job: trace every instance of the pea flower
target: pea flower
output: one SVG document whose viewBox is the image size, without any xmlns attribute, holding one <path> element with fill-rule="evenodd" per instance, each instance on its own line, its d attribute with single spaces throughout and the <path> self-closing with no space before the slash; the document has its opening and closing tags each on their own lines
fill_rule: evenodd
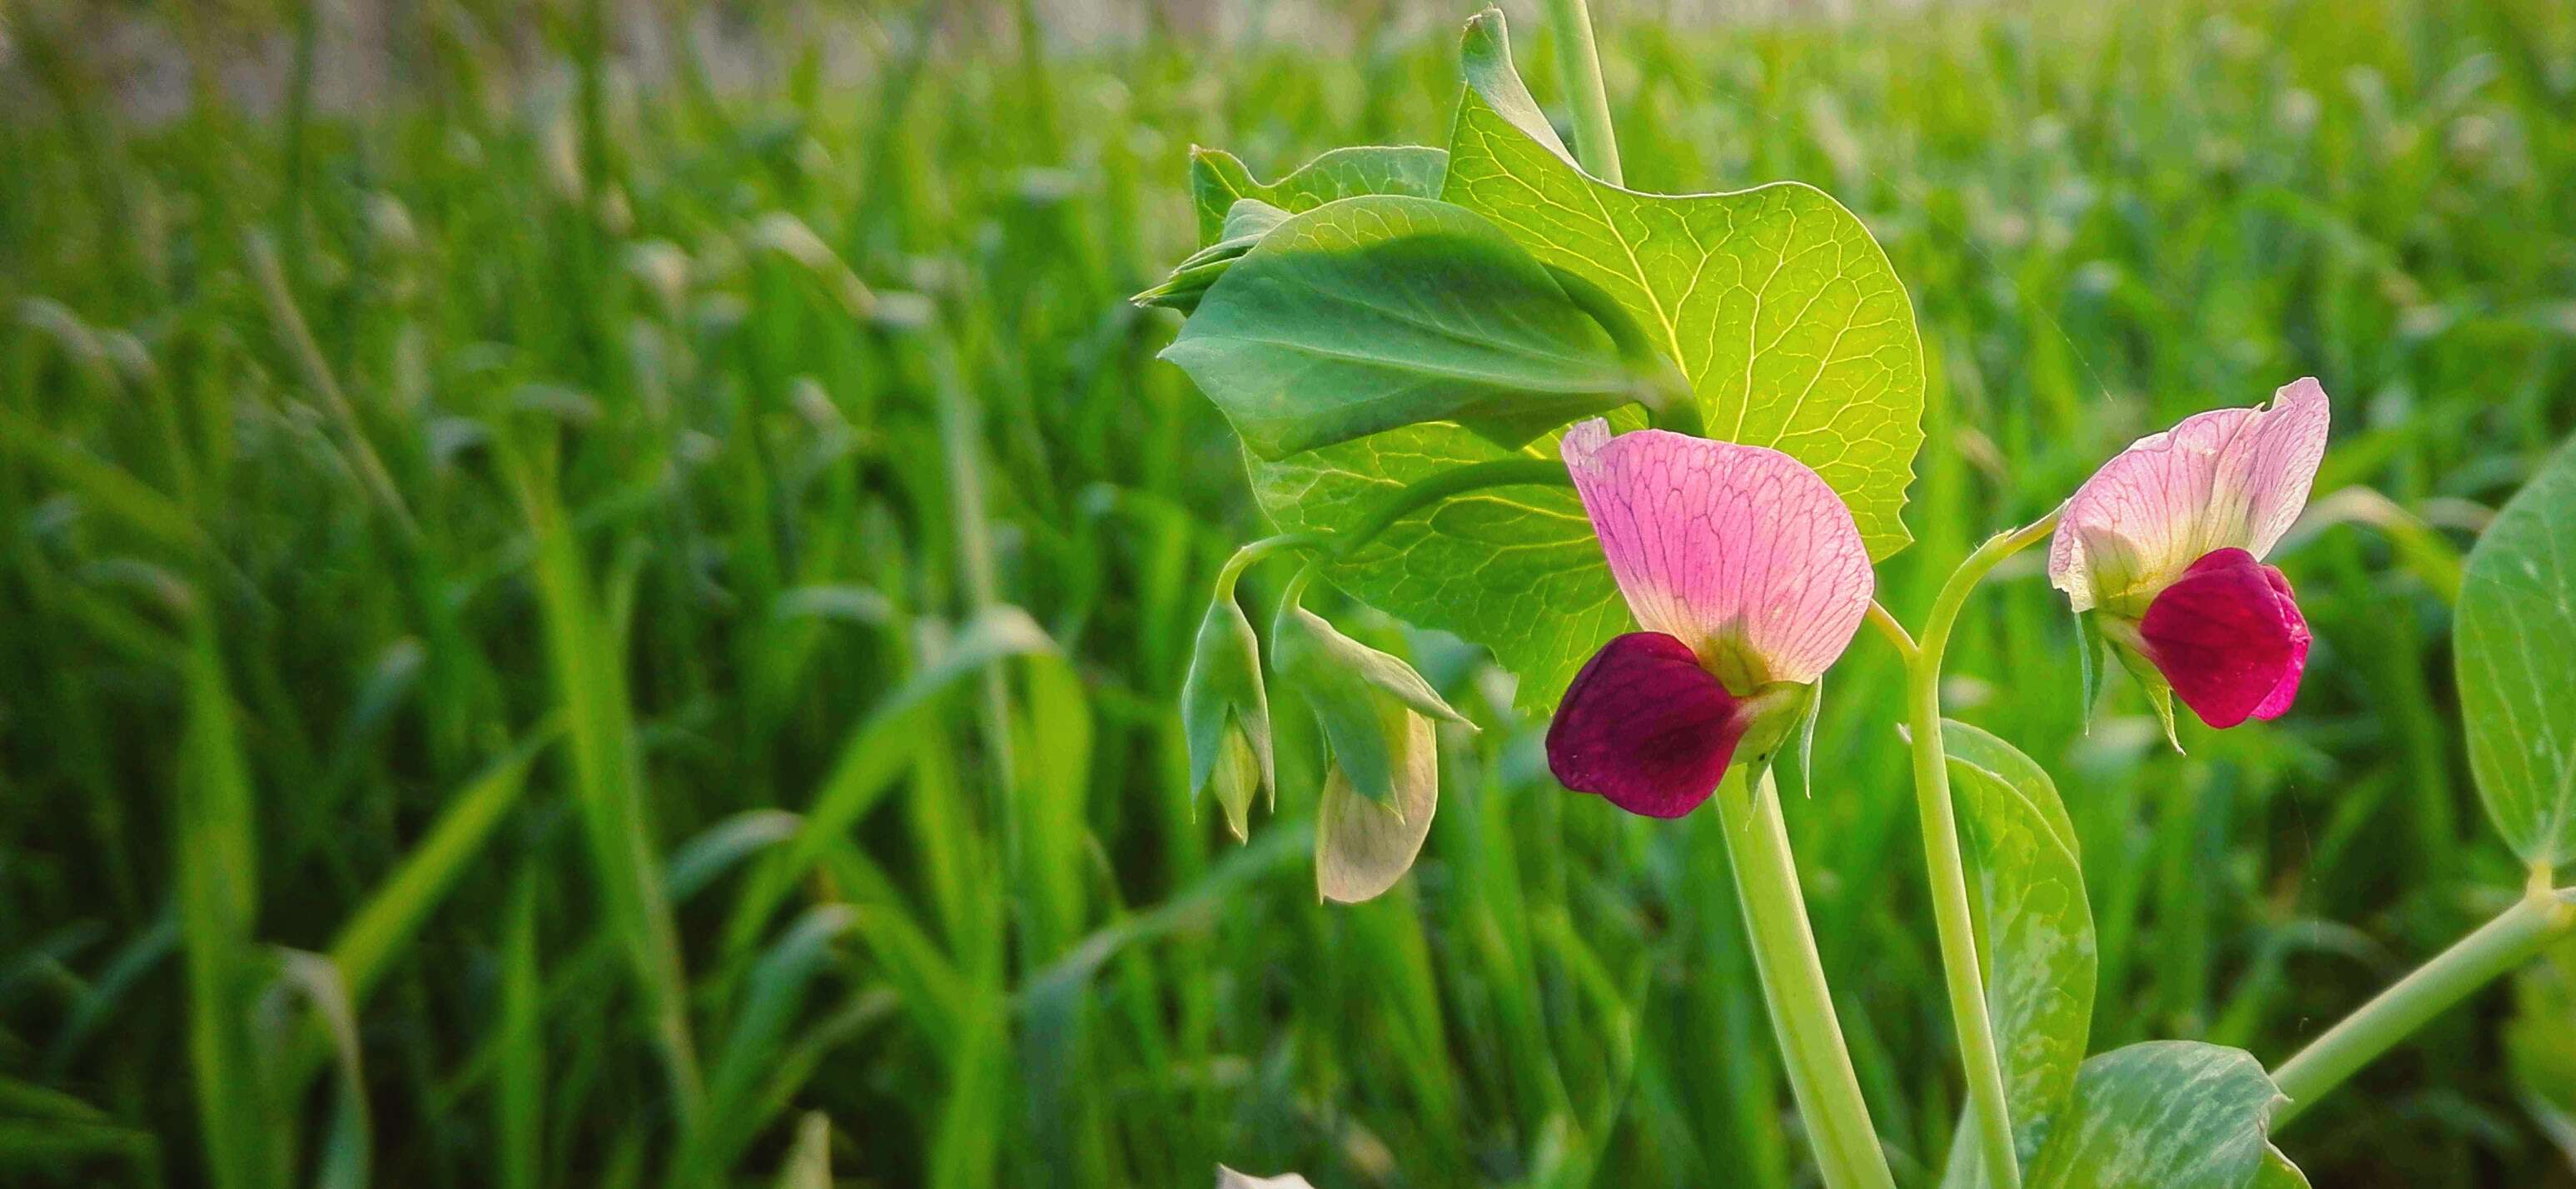
<svg viewBox="0 0 2576 1189">
<path fill-rule="evenodd" d="M 2303 378 L 2278 389 L 2269 406 L 2215 410 L 2190 416 L 2169 430 L 2139 440 L 2096 472 L 2070 499 L 2052 538 L 2048 567 L 2052 584 L 2067 594 L 2077 614 L 2094 616 L 2101 635 L 2148 687 L 2170 724 L 2169 695 L 2178 697 L 2213 729 L 2281 715 L 2294 701 L 2309 652 L 2311 635 L 2285 575 L 2262 560 L 2304 508 L 2330 427 L 2328 397 L 2314 378 Z"/>
<path fill-rule="evenodd" d="M 1549 764 L 1560 783 L 1641 815 L 1679 818 L 1706 799 L 1739 752 L 1764 760 L 1811 705 L 1812 686 L 1849 644 L 1872 598 L 1873 578 L 1866 550 L 1848 507 L 1815 471 L 1779 451 L 1650 429 L 1612 436 L 1606 422 L 1595 418 L 1569 428 L 1560 449 L 1616 581 L 1642 630 L 1614 637 L 1590 659 L 1569 686 L 1547 736 Z"/>
</svg>

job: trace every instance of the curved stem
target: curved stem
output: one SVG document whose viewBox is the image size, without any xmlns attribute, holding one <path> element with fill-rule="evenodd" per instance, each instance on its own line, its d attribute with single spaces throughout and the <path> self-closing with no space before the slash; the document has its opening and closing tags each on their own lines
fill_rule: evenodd
<svg viewBox="0 0 2576 1189">
<path fill-rule="evenodd" d="M 1319 550 L 1325 559 L 1340 560 L 1354 555 L 1405 516 L 1440 500 L 1482 488 L 1523 485 L 1571 486 L 1571 478 L 1559 461 L 1534 458 L 1509 458 L 1472 464 L 1443 471 L 1407 486 L 1371 510 L 1367 519 L 1343 533 L 1289 532 L 1257 540 L 1240 547 L 1221 568 L 1214 587 L 1218 597 L 1230 597 L 1242 572 L 1272 554 L 1292 549 Z"/>
<path fill-rule="evenodd" d="M 1562 84 L 1573 112 L 1575 138 L 1574 151 L 1585 172 L 1614 185 L 1624 184 L 1622 170 L 1599 63 L 1598 51 L 1586 0 L 1548 0 L 1549 18 L 1556 37 Z"/>
<path fill-rule="evenodd" d="M 1348 558 L 1407 514 L 1445 498 L 1482 488 L 1523 485 L 1571 486 L 1572 481 L 1563 464 L 1558 460 L 1521 457 L 1475 463 L 1443 471 L 1411 484 L 1372 510 L 1370 517 L 1348 532 L 1334 536 L 1330 553 L 1335 559 Z"/>
<path fill-rule="evenodd" d="M 2551 942 L 2576 932 L 2576 888 L 2552 890 L 2539 881 L 2528 895 L 2453 946 L 2408 975 L 2325 1032 L 2274 1071 L 2273 1081 L 2288 1100 L 2272 1118 L 2275 1128 L 2295 1118 L 2309 1106 L 2434 1017 L 2491 980 L 2519 966 Z"/>
<path fill-rule="evenodd" d="M 1300 532 L 1280 534 L 1250 542 L 1240 547 L 1221 568 L 1215 584 L 1216 598 L 1231 598 L 1240 575 L 1247 568 L 1273 553 L 1292 548 L 1313 548 L 1324 544 L 1325 538 L 1320 534 Z"/>
<path fill-rule="evenodd" d="M 1977 947 L 1940 723 L 1939 683 L 1944 652 L 1952 629 L 1970 591 L 2002 559 L 2046 536 L 2056 525 L 2059 513 L 2054 512 L 2031 525 L 1992 537 L 1960 564 L 1940 590 L 1908 668 L 1907 704 L 1915 783 L 1939 944 L 1964 1075 L 1975 1118 L 1978 1149 L 1988 1173 L 1987 1183 L 2002 1189 L 2017 1189 L 2020 1178 L 2002 1067 L 1992 1027 Z"/>
<path fill-rule="evenodd" d="M 1866 621 L 1884 637 L 1897 652 L 1904 663 L 1910 667 L 1919 653 L 1919 649 L 1914 639 L 1884 606 L 1873 598 L 1865 614 Z"/>
<path fill-rule="evenodd" d="M 1845 1046 L 1813 937 L 1772 777 L 1766 772 L 1755 787 L 1748 788 L 1742 767 L 1731 768 L 1715 793 L 1738 894 L 1761 985 L 1789 1080 L 1827 1189 L 1891 1189 L 1893 1181 Z"/>
</svg>

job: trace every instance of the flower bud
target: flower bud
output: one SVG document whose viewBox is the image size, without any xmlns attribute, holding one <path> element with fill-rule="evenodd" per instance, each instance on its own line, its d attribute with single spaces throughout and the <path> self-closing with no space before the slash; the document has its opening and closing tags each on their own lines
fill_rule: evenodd
<svg viewBox="0 0 2576 1189">
<path fill-rule="evenodd" d="M 1357 792 L 1383 807 L 1399 807 L 1397 766 L 1406 749 L 1409 724 L 1399 711 L 1432 719 L 1466 723 L 1405 661 L 1356 641 L 1292 601 L 1283 607 L 1273 627 L 1272 658 L 1279 675 L 1307 701 L 1317 717 L 1334 760 Z"/>
<path fill-rule="evenodd" d="M 1261 673 L 1258 639 L 1228 588 L 1212 600 L 1197 636 L 1194 655 L 1182 691 L 1181 707 L 1191 772 L 1192 805 L 1203 794 L 1212 795 L 1224 812 L 1228 827 L 1239 841 L 1247 837 L 1247 811 L 1256 792 L 1268 793 L 1275 809 L 1273 749 L 1268 704 Z"/>
</svg>

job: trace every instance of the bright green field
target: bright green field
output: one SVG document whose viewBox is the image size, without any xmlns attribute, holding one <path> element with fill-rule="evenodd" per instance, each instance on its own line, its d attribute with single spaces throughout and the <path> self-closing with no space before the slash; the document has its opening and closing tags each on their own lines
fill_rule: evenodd
<svg viewBox="0 0 2576 1189">
<path fill-rule="evenodd" d="M 920 53 L 834 86 L 799 19 L 743 17 L 767 64 L 748 87 L 630 86 L 577 7 L 536 19 L 512 69 L 497 2 L 395 4 L 398 99 L 363 116 L 198 104 L 173 121 L 133 127 L 68 9 L 0 4 L 0 483 L 0 1184 L 763 1185 L 800 1157 L 862 1186 L 1204 1186 L 1218 1161 L 1324 1186 L 1811 1184 L 1710 814 L 1657 824 L 1555 787 L 1528 722 L 1473 652 L 1346 608 L 1337 618 L 1410 654 L 1485 731 L 1454 736 L 1425 858 L 1394 894 L 1355 909 L 1316 904 L 1308 854 L 1319 753 L 1304 713 L 1282 713 L 1281 798 L 1242 847 L 1190 803 L 1175 697 L 1215 566 L 1258 525 L 1229 432 L 1159 350 L 1178 321 L 1123 302 L 1191 249 L 1185 149 L 1218 144 L 1268 173 L 1345 142 L 1441 142 L 1456 91 L 1452 10 L 1407 16 L 1414 33 L 1213 44 L 1195 33 L 1023 56 L 1006 5 L 952 15 Z M 1881 597 L 1910 621 L 1975 539 L 2042 513 L 2131 437 L 2313 372 L 2337 400 L 2318 509 L 2279 554 L 2318 637 L 2301 704 L 2280 723 L 2163 742 L 2125 679 L 2084 735 L 2068 617 L 2027 558 L 1973 606 L 1954 651 L 1950 711 L 2016 741 L 2055 773 L 2080 833 L 2102 954 L 2093 1047 L 2194 1036 L 2280 1057 L 2502 905 L 2522 877 L 2478 812 L 2454 714 L 2449 601 L 2473 529 L 2576 424 L 2576 7 L 2548 0 L 1992 4 L 1880 19 L 1659 28 L 1597 0 L 1631 184 L 1680 191 L 1795 177 L 1824 186 L 1869 221 L 1912 290 L 1932 378 L 1909 550 L 1881 568 Z M 1864 637 L 1829 684 L 1818 793 L 1787 808 L 1824 957 L 1876 1122 L 1906 1184 L 1937 1173 L 1960 1101 L 1887 647 Z M 2576 949 L 2448 1014 L 2277 1138 L 2321 1186 L 2576 1186 Z M 297 17 L 144 9 L 212 63 L 249 27 Z M 919 36 L 907 12 L 833 11 L 864 63 Z M 1531 82 L 1553 103 L 1555 72 L 1535 12 L 1516 8 Z"/>
</svg>

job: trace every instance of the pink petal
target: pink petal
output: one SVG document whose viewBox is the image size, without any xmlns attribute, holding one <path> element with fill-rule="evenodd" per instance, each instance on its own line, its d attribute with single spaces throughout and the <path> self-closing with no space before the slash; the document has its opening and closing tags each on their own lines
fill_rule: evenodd
<svg viewBox="0 0 2576 1189">
<path fill-rule="evenodd" d="M 1652 429 L 1612 437 L 1606 422 L 1596 419 L 1569 427 L 1561 451 L 1603 548 L 1607 562 L 1641 627 L 1679 639 L 1739 695 L 1771 681 L 1812 682 L 1844 651 L 1862 619 L 1874 590 L 1869 559 L 1848 507 L 1815 472 L 1781 452 Z"/>
<path fill-rule="evenodd" d="M 2264 701 L 2251 712 L 2252 717 L 2265 721 L 2277 719 L 2290 708 L 2298 692 L 2312 638 L 2289 582 L 2279 568 L 2268 566 L 2262 567 L 2264 575 L 2280 600 L 2280 608 L 2286 612 L 2289 628 L 2290 660 L 2285 673 Z"/>
<path fill-rule="evenodd" d="M 1640 632 L 1621 635 L 1608 642 L 1574 678 L 1549 729 L 1547 747 L 1551 770 L 1566 788 L 1601 795 L 1628 812 L 1663 818 L 1682 817 L 1706 799 L 1724 773 L 1744 729 L 1734 699 L 1682 641 L 1664 633 Z"/>
<path fill-rule="evenodd" d="M 2303 509 L 2324 449 L 2329 425 L 2328 398 L 2315 379 L 2305 377 L 2279 389 L 2269 407 L 2220 409 L 2191 416 L 2168 431 L 2141 439 L 2097 471 L 2069 500 L 2050 546 L 2049 571 L 2053 585 L 2068 594 L 2077 612 L 2102 604 L 2125 615 L 2181 574 L 2187 564 L 2215 550 L 2237 548 L 2262 558 Z"/>
<path fill-rule="evenodd" d="M 2156 596 L 2138 627 L 2146 653 L 2186 705 L 2213 728 L 2234 727 L 2249 717 L 2273 718 L 2285 711 L 2295 697 L 2311 638 L 2284 576 L 2243 549 L 2229 548 L 2213 551 L 2192 564 L 2181 577 Z"/>
</svg>

